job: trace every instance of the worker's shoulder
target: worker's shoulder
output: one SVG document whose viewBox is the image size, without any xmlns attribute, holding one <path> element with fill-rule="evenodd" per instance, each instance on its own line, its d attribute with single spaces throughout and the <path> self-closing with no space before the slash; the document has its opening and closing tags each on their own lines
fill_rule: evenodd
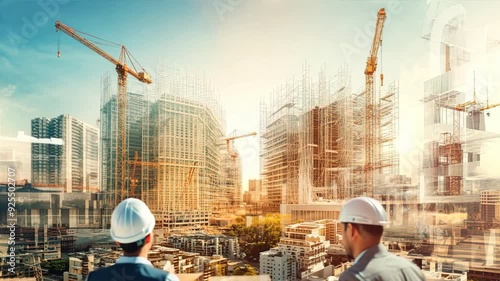
<svg viewBox="0 0 500 281">
<path fill-rule="evenodd" d="M 408 277 L 411 280 L 425 280 L 424 275 L 415 263 L 408 259 L 404 257 L 399 256 L 392 253 L 389 253 L 380 259 L 373 259 L 373 262 L 370 262 L 369 267 L 373 270 L 374 268 L 385 269 L 378 272 L 384 276 L 401 276 L 405 281 Z"/>
<path fill-rule="evenodd" d="M 396 268 L 408 268 L 406 267 L 418 268 L 416 264 L 411 261 L 407 258 L 397 255 L 393 253 L 387 252 L 386 254 L 379 258 L 375 258 L 371 261 L 373 261 L 373 265 L 381 264 L 390 265 Z"/>
<path fill-rule="evenodd" d="M 102 268 L 97 269 L 89 274 L 88 281 L 99 280 L 106 280 L 110 278 L 118 278 L 121 280 L 133 280 L 140 277 L 140 280 L 161 281 L 178 281 L 177 277 L 162 270 L 149 265 L 140 264 L 132 263 L 122 263 L 118 264 L 115 264 L 108 267 Z"/>
<path fill-rule="evenodd" d="M 356 274 L 355 270 L 351 267 L 347 269 L 339 276 L 339 281 L 349 281 L 360 280 L 356 278 Z"/>
</svg>

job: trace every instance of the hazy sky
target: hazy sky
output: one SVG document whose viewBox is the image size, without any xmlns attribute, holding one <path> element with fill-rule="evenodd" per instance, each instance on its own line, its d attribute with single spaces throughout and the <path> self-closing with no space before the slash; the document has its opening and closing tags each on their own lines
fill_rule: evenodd
<svg viewBox="0 0 500 281">
<path fill-rule="evenodd" d="M 219 93 L 225 110 L 228 134 L 235 130 L 242 132 L 259 131 L 259 101 L 262 96 L 267 100 L 270 92 L 285 82 L 287 77 L 300 76 L 304 62 L 309 63 L 312 77 L 325 63 L 331 74 L 345 62 L 352 71 L 353 90 L 363 87 L 365 61 L 369 51 L 376 14 L 379 8 L 385 7 L 389 15 L 384 29 L 383 66 L 386 83 L 400 79 L 401 119 L 401 142 L 405 152 L 415 148 L 421 135 L 423 82 L 431 77 L 428 67 L 429 56 L 427 42 L 420 37 L 428 6 L 426 0 L 376 1 L 352 0 L 307 1 L 303 0 L 209 0 L 169 1 L 95 0 L 0 0 L 0 134 L 14 136 L 18 130 L 30 131 L 30 119 L 41 116 L 54 117 L 64 112 L 95 126 L 99 113 L 100 77 L 108 71 L 115 80 L 114 66 L 65 34 L 55 31 L 54 23 L 57 19 L 78 30 L 126 45 L 135 57 L 153 76 L 160 60 L 167 65 L 176 65 L 178 69 L 204 72 Z M 456 1 L 464 5 L 471 28 L 483 27 L 490 23 L 496 30 L 500 28 L 495 22 L 500 3 L 492 1 Z M 249 178 L 259 178 L 257 149 L 258 138 L 249 138 L 235 143 L 243 150 L 244 187 Z M 119 56 L 119 48 L 101 47 L 114 56 Z M 129 89 L 140 89 L 140 83 L 129 78 Z M 500 101 L 500 94 L 491 88 L 490 99 Z M 487 124 L 487 128 L 500 133 L 500 128 Z M 60 40 L 61 58 L 56 57 Z M 493 61 L 489 67 L 499 68 Z"/>
</svg>

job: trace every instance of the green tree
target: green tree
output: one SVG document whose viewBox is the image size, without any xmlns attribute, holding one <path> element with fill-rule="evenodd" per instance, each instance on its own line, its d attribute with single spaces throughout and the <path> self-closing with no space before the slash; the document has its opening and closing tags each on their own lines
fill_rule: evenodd
<svg viewBox="0 0 500 281">
<path fill-rule="evenodd" d="M 50 260 L 46 262 L 41 263 L 41 267 L 48 270 L 49 272 L 50 273 L 58 275 L 62 275 L 64 272 L 69 270 L 69 259 L 59 259 L 57 260 Z"/>
<path fill-rule="evenodd" d="M 254 267 L 248 264 L 244 264 L 246 265 L 241 265 L 234 269 L 236 270 L 233 271 L 233 275 L 240 276 L 253 276 L 257 275 L 257 273 Z"/>
<path fill-rule="evenodd" d="M 241 230 L 240 243 L 242 249 L 247 255 L 247 259 L 252 260 L 258 260 L 260 252 L 266 251 L 273 247 L 275 247 L 279 241 L 281 234 L 281 218 L 280 214 L 270 214 L 257 221 L 252 225 Z"/>
</svg>

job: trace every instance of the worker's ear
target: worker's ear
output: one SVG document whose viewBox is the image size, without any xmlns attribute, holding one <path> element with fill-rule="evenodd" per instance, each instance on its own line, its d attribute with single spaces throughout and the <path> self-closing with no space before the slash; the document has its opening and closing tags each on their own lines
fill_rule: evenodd
<svg viewBox="0 0 500 281">
<path fill-rule="evenodd" d="M 355 237 L 359 236 L 360 235 L 359 228 L 357 225 L 353 224 L 350 223 L 349 226 L 349 235 L 354 238 Z"/>
<path fill-rule="evenodd" d="M 145 237 L 145 243 L 149 243 L 153 240 L 152 239 L 151 233 L 149 234 Z"/>
</svg>

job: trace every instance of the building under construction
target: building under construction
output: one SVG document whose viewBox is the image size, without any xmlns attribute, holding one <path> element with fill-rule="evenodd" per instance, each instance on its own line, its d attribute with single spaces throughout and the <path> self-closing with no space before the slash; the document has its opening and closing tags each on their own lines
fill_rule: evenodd
<svg viewBox="0 0 500 281">
<path fill-rule="evenodd" d="M 434 55 L 431 66 L 431 73 L 436 74 L 425 82 L 423 103 L 425 116 L 424 125 L 425 144 L 422 167 L 422 193 L 432 201 L 446 201 L 444 196 L 465 196 L 473 194 L 477 196 L 482 189 L 481 182 L 487 179 L 484 168 L 480 164 L 485 145 L 500 136 L 491 132 L 487 132 L 485 122 L 490 115 L 489 110 L 500 105 L 489 102 L 488 88 L 494 94 L 494 89 L 489 84 L 494 81 L 488 81 L 483 77 L 490 77 L 491 68 L 487 65 L 489 61 L 488 56 L 499 51 L 496 42 L 487 32 L 480 40 L 486 48 L 477 50 L 470 48 L 469 35 L 465 27 L 465 8 L 461 5 L 449 2 L 429 6 L 429 24 L 424 30 L 423 38 L 430 41 L 431 50 Z M 485 55 L 484 63 L 479 60 L 481 55 Z M 444 14 L 447 9 L 455 12 Z M 437 17 L 441 13 L 446 16 Z"/>
<path fill-rule="evenodd" d="M 289 79 L 285 84 L 272 93 L 269 104 L 261 103 L 261 115 L 266 117 L 261 120 L 262 151 L 261 155 L 262 165 L 263 186 L 268 192 L 267 211 L 278 212 L 281 204 L 304 204 L 319 200 L 341 200 L 363 194 L 364 170 L 364 143 L 365 105 L 364 92 L 357 93 L 351 90 L 351 74 L 345 65 L 330 77 L 323 68 L 316 81 L 310 74 L 308 66 L 304 66 L 301 79 Z M 396 150 L 395 142 L 399 134 L 399 115 L 398 102 L 399 90 L 397 82 L 393 82 L 383 91 L 376 95 L 376 127 L 375 150 L 376 158 L 375 183 L 382 186 L 387 180 L 386 175 L 397 175 L 399 171 L 399 156 Z"/>
<path fill-rule="evenodd" d="M 223 161 L 223 139 L 225 128 L 222 109 L 220 103 L 207 79 L 182 73 L 176 70 L 160 68 L 158 72 L 154 89 L 145 89 L 145 95 L 128 94 L 127 115 L 128 137 L 128 165 L 126 178 L 127 196 L 141 198 L 150 208 L 157 218 L 157 227 L 170 229 L 196 225 L 207 225 L 210 212 L 221 199 L 228 201 L 227 194 L 237 194 L 228 190 L 241 185 L 236 183 L 238 173 L 223 173 L 225 165 L 236 165 L 237 161 Z M 103 148 L 103 166 L 102 170 L 103 186 L 106 193 L 113 195 L 115 150 L 116 103 L 115 99 L 109 98 L 110 84 L 104 80 L 103 87 L 103 100 L 101 125 Z M 112 209 L 113 202 L 109 199 L 109 209 Z"/>
</svg>

